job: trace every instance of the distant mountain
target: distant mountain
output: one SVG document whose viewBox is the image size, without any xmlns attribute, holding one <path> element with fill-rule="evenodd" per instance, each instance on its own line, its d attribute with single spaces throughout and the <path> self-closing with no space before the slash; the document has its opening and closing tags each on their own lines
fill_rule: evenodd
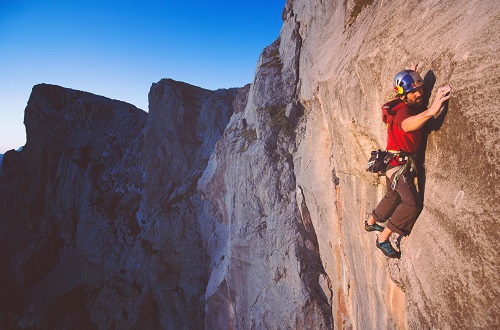
<svg viewBox="0 0 500 330">
<path fill-rule="evenodd" d="M 106 283 L 115 276 L 128 284 L 123 286 L 132 308 L 125 307 L 130 320 L 124 328 L 169 328 L 168 324 L 162 326 L 161 320 L 176 320 L 170 328 L 204 328 L 204 295 L 210 274 L 198 221 L 202 200 L 196 189 L 198 180 L 205 168 L 235 109 L 243 115 L 249 89 L 222 89 L 214 91 L 167 79 L 152 85 L 150 96 L 152 105 L 147 113 L 129 104 L 84 92 L 53 85 L 41 84 L 34 87 L 25 111 L 27 142 L 22 151 L 6 153 L 6 163 L 0 181 L 0 314 L 0 328 L 27 327 L 32 323 L 43 328 L 51 316 L 53 305 L 57 314 L 64 315 L 64 299 L 76 299 L 80 294 L 86 296 L 96 287 L 105 292 L 115 290 Z M 89 314 L 90 308 L 104 304 L 121 306 L 122 293 L 94 301 L 94 296 L 71 311 L 71 315 L 84 315 L 78 322 L 88 329 L 94 324 L 109 324 L 115 317 L 115 310 L 102 316 Z M 155 299 L 164 295 L 173 301 L 187 301 L 176 310 L 158 310 L 159 316 L 150 318 L 148 308 L 156 309 Z M 23 255 L 24 278 L 18 280 L 6 262 L 15 259 Z M 11 304 L 1 297 L 19 297 L 25 291 L 25 300 Z M 75 321 L 71 318 L 56 321 L 63 327 L 72 327 Z M 111 256 L 108 252 L 118 248 L 126 252 Z M 38 227 L 30 233 L 33 224 L 48 224 Z M 36 246 L 36 253 L 30 253 L 30 246 Z M 178 322 L 175 315 L 183 315 Z"/>
<path fill-rule="evenodd" d="M 2 154 L 0 154 L 0 174 L 1 172 L 2 167 L 3 157 L 5 155 Z"/>
</svg>

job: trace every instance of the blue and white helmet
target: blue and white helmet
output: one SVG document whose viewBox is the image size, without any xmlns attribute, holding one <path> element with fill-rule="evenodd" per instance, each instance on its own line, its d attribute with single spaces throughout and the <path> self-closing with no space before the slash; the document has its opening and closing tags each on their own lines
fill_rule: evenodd
<svg viewBox="0 0 500 330">
<path fill-rule="evenodd" d="M 412 70 L 403 70 L 395 75 L 393 82 L 394 90 L 400 95 L 410 92 L 418 88 L 424 84 L 424 82 L 420 75 L 416 71 Z"/>
</svg>

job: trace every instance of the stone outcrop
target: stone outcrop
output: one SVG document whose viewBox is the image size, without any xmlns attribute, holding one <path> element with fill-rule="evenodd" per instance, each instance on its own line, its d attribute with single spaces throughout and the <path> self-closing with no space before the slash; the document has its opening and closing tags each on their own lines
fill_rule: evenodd
<svg viewBox="0 0 500 330">
<path fill-rule="evenodd" d="M 25 123 L 28 140 L 21 152 L 10 151 L 5 154 L 1 179 L 1 201 L 0 217 L 2 221 L 1 239 L 3 283 L 8 283 L 4 289 L 8 291 L 3 295 L 2 309 L 11 312 L 2 314 L 3 318 L 14 312 L 20 318 L 19 325 L 26 326 L 30 324 L 32 313 L 45 312 L 52 301 L 59 296 L 76 294 L 86 296 L 78 289 L 81 282 L 81 263 L 76 252 L 78 243 L 87 233 L 78 233 L 82 222 L 98 221 L 98 218 L 87 218 L 89 211 L 97 207 L 101 188 L 105 187 L 108 174 L 123 156 L 130 142 L 138 135 L 145 123 L 146 114 L 130 104 L 56 86 L 42 84 L 34 87 L 25 112 Z M 44 321 L 46 326 L 51 326 L 50 315 Z M 79 315 L 85 324 L 88 315 Z M 11 305 L 10 299 L 18 303 Z"/>
<path fill-rule="evenodd" d="M 299 72 L 299 101 L 306 106 L 302 135 L 297 138 L 298 150 L 294 157 L 296 177 L 311 211 L 312 221 L 317 231 L 322 260 L 338 294 L 334 300 L 335 326 L 343 327 L 350 323 L 354 328 L 491 328 L 499 324 L 498 283 L 498 210 L 496 182 L 500 172 L 494 155 L 498 155 L 499 106 L 498 99 L 482 95 L 494 95 L 499 86 L 500 61 L 498 54 L 500 7 L 492 2 L 454 2 L 453 6 L 435 1 L 423 1 L 418 3 L 374 1 L 352 21 L 353 1 L 335 5 L 330 1 L 295 1 L 288 3 L 287 21 L 294 20 L 300 23 L 299 33 L 302 38 Z M 399 261 L 387 261 L 374 246 L 375 235 L 364 233 L 360 224 L 382 196 L 385 187 L 373 188 L 364 168 L 369 151 L 385 145 L 385 128 L 380 119 L 380 105 L 392 96 L 390 83 L 395 72 L 417 62 L 422 62 L 421 72 L 427 83 L 426 91 L 432 101 L 434 92 L 440 85 L 451 84 L 453 91 L 449 106 L 428 137 L 423 158 L 426 164 L 420 174 L 420 186 L 425 205 L 411 235 L 401 241 L 403 258 Z M 282 53 L 282 57 L 296 55 Z"/>
<path fill-rule="evenodd" d="M 211 274 L 206 293 L 207 312 L 205 326 L 210 329 L 228 324 L 237 329 L 266 328 L 270 327 L 330 329 L 333 325 L 331 306 L 332 295 L 329 278 L 321 262 L 316 231 L 311 221 L 306 201 L 297 202 L 293 155 L 296 150 L 294 130 L 298 119 L 286 116 L 286 104 L 292 105 L 295 95 L 294 85 L 297 81 L 298 57 L 290 57 L 290 61 L 283 61 L 280 56 L 281 49 L 295 51 L 299 49 L 301 41 L 295 29 L 289 34 L 282 34 L 279 40 L 264 50 L 249 95 L 246 111 L 234 114 L 198 185 L 205 202 L 204 214 L 200 220 L 210 259 Z"/>
<path fill-rule="evenodd" d="M 237 328 L 306 328 L 377 328 L 491 328 L 498 324 L 498 250 L 498 192 L 494 189 L 499 170 L 494 154 L 498 154 L 498 101 L 481 95 L 494 95 L 498 87 L 499 59 L 497 53 L 499 7 L 486 2 L 460 2 L 451 7 L 431 0 L 415 4 L 375 1 L 363 8 L 361 2 L 287 1 L 280 38 L 262 53 L 244 114 L 234 115 L 198 187 L 206 199 L 205 212 L 211 227 L 205 229 L 211 261 L 212 272 L 207 291 L 207 327 L 217 324 L 232 324 Z M 426 98 L 432 100 L 433 92 L 441 85 L 452 84 L 453 96 L 443 114 L 431 124 L 422 160 L 419 186 L 425 198 L 425 207 L 411 235 L 401 240 L 402 260 L 388 261 L 375 247 L 375 235 L 365 233 L 361 225 L 383 194 L 385 187 L 373 188 L 371 176 L 364 171 L 370 150 L 385 146 L 385 128 L 382 123 L 380 105 L 393 96 L 391 81 L 395 72 L 421 61 L 421 71 L 426 80 Z M 491 84 L 481 83 L 488 76 Z M 281 316 L 274 322 L 271 314 Z M 303 297 L 297 299 L 297 288 Z"/>
<path fill-rule="evenodd" d="M 493 1 L 418 2 L 287 0 L 283 13 L 283 26 L 279 38 L 262 52 L 252 84 L 243 88 L 211 91 L 166 79 L 151 86 L 148 114 L 125 103 L 49 85 L 35 86 L 26 110 L 27 143 L 23 151 L 6 153 L 0 178 L 0 271 L 1 323 L 9 327 L 70 327 L 77 324 L 90 328 L 245 329 L 491 329 L 500 325 L 498 229 L 499 129 L 499 78 L 500 7 Z M 425 204 L 411 235 L 396 241 L 402 252 L 401 260 L 388 260 L 375 246 L 375 234 L 365 232 L 362 224 L 384 193 L 385 186 L 374 187 L 365 166 L 371 150 L 385 147 L 385 128 L 381 120 L 380 104 L 394 96 L 390 83 L 395 72 L 420 61 L 427 102 L 432 102 L 435 89 L 447 83 L 453 87 L 452 97 L 440 117 L 429 125 L 420 164 L 419 187 Z"/>
<path fill-rule="evenodd" d="M 128 328 L 201 328 L 204 318 L 204 295 L 207 279 L 206 255 L 197 227 L 197 214 L 200 202 L 195 183 L 205 168 L 215 143 L 219 139 L 233 112 L 245 101 L 248 88 L 211 91 L 171 80 L 162 80 L 152 86 L 150 94 L 150 110 L 148 114 L 129 104 L 86 93 L 49 85 L 34 86 L 26 111 L 25 120 L 28 142 L 21 152 L 10 151 L 6 155 L 0 183 L 1 196 L 2 274 L 2 322 L 9 327 L 70 327 L 74 325 Z"/>
</svg>

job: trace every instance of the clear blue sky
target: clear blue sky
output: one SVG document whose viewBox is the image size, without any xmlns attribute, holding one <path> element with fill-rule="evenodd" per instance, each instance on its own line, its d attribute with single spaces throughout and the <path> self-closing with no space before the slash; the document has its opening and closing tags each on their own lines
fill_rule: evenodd
<svg viewBox="0 0 500 330">
<path fill-rule="evenodd" d="M 281 14 L 286 0 L 218 1 L 205 1 L 167 0 L 161 1 L 131 0 L 0 0 L 0 153 L 25 145 L 24 110 L 33 86 L 39 83 L 48 83 L 85 91 L 128 102 L 147 111 L 147 96 L 151 84 L 163 78 L 171 78 L 209 89 L 240 87 L 251 82 L 261 50 L 278 38 L 282 23 Z"/>
</svg>

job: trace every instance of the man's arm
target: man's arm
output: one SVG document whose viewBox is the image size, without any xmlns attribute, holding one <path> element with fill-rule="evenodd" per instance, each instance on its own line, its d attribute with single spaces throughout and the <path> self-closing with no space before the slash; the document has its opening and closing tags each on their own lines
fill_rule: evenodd
<svg viewBox="0 0 500 330">
<path fill-rule="evenodd" d="M 451 91 L 451 86 L 445 86 L 438 89 L 435 99 L 431 107 L 424 111 L 416 115 L 407 118 L 402 122 L 401 127 L 405 132 L 415 131 L 421 128 L 428 120 L 436 115 L 440 110 L 444 102 L 450 98 L 449 92 Z"/>
</svg>

